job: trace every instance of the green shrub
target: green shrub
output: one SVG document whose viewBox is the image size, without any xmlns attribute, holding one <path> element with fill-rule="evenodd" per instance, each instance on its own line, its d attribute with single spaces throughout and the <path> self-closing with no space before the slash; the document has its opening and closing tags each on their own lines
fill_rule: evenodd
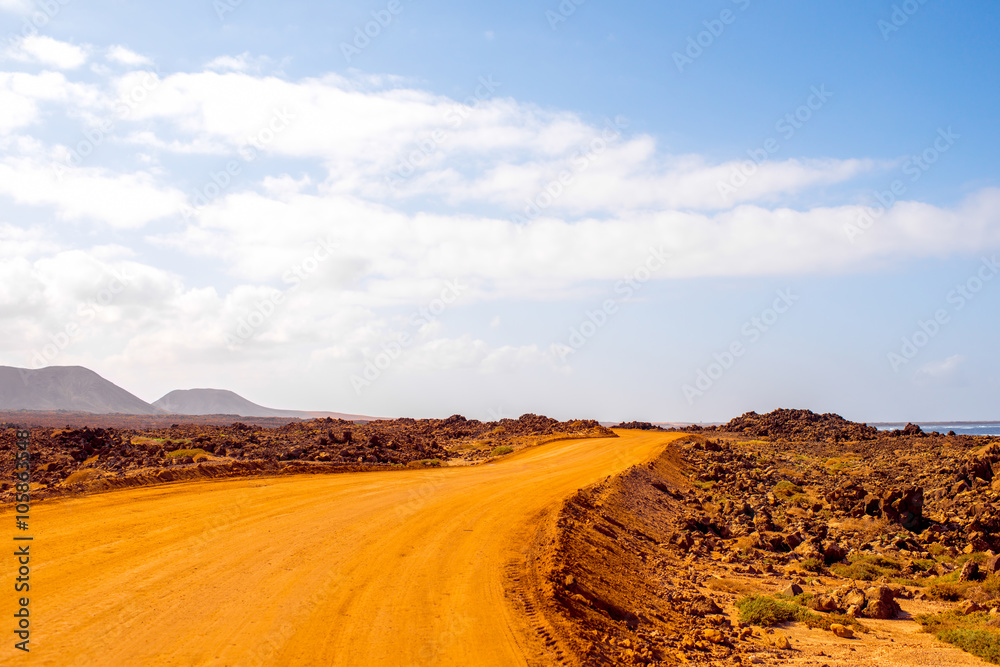
<svg viewBox="0 0 1000 667">
<path fill-rule="evenodd" d="M 940 632 L 937 636 L 940 640 L 950 643 L 969 653 L 985 659 L 995 664 L 1000 664 L 1000 636 L 993 632 L 981 629 L 954 629 Z"/>
<path fill-rule="evenodd" d="M 923 572 L 928 572 L 934 569 L 937 565 L 937 561 L 933 559 L 918 559 L 914 561 L 914 566 L 916 570 Z"/>
<path fill-rule="evenodd" d="M 803 492 L 803 488 L 787 480 L 780 480 L 775 486 L 773 491 L 776 496 L 781 496 L 788 498 L 801 493 Z"/>
<path fill-rule="evenodd" d="M 166 452 L 166 457 L 176 458 L 191 457 L 193 460 L 200 456 L 206 459 L 209 455 L 207 452 L 199 448 L 193 449 L 180 449 L 168 452 Z"/>
<path fill-rule="evenodd" d="M 873 581 L 881 577 L 895 577 L 901 568 L 899 564 L 882 556 L 865 554 L 859 554 L 852 557 L 848 564 L 833 564 L 830 569 L 837 575 L 843 578 L 868 581 Z"/>
<path fill-rule="evenodd" d="M 780 601 L 768 596 L 751 595 L 741 599 L 737 604 L 740 614 L 740 620 L 744 623 L 768 627 L 795 620 L 801 608 L 793 603 Z"/>
<path fill-rule="evenodd" d="M 819 572 L 823 570 L 825 564 L 822 558 L 811 557 L 806 559 L 801 562 L 801 566 L 806 570 L 812 572 Z"/>
<path fill-rule="evenodd" d="M 503 455 L 508 454 L 514 451 L 513 447 L 507 446 L 498 446 L 492 450 L 492 456 L 499 456 Z"/>
<path fill-rule="evenodd" d="M 951 602 L 958 601 L 964 598 L 964 590 L 967 586 L 960 585 L 956 583 L 947 581 L 943 582 L 939 581 L 927 587 L 926 592 L 927 596 L 933 600 L 947 601 Z"/>
<path fill-rule="evenodd" d="M 853 618 L 842 614 L 818 614 L 804 607 L 812 597 L 812 594 L 804 593 L 791 598 L 754 595 L 747 596 L 738 601 L 737 606 L 740 612 L 740 620 L 744 623 L 768 627 L 791 621 L 800 622 L 811 628 L 829 630 L 831 625 L 835 623 L 853 627 L 860 632 L 869 632 L 868 628 Z"/>
<path fill-rule="evenodd" d="M 926 549 L 932 556 L 937 558 L 942 561 L 949 561 L 953 560 L 947 547 L 939 543 L 932 543 L 927 545 Z"/>
<path fill-rule="evenodd" d="M 986 625 L 989 620 L 988 614 L 982 612 L 966 615 L 953 611 L 934 614 L 917 616 L 916 620 L 922 625 L 925 632 L 933 633 L 937 639 L 952 644 L 969 653 L 996 664 L 1000 664 L 1000 633 Z"/>
</svg>

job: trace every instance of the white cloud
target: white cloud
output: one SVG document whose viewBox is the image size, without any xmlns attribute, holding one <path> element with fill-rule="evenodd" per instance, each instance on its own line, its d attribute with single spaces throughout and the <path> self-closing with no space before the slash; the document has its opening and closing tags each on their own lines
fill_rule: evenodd
<svg viewBox="0 0 1000 667">
<path fill-rule="evenodd" d="M 137 53 L 121 45 L 116 45 L 109 48 L 105 54 L 105 58 L 112 62 L 131 67 L 138 67 L 153 66 L 153 61 L 149 58 Z"/>
<path fill-rule="evenodd" d="M 959 378 L 961 367 L 966 359 L 961 355 L 953 355 L 943 360 L 930 362 L 926 363 L 917 370 L 914 376 L 914 381 L 920 384 L 940 383 L 954 381 Z"/>
<path fill-rule="evenodd" d="M 34 3 L 29 0 L 0 0 L 0 11 L 6 11 L 18 14 L 26 14 L 35 9 Z"/>
<path fill-rule="evenodd" d="M 0 72 L 0 135 L 37 123 L 43 119 L 39 103 L 71 104 L 76 113 L 85 114 L 100 104 L 100 95 L 93 86 L 68 81 L 63 73 L 47 71 L 36 74 L 29 74 L 18 72 Z"/>
<path fill-rule="evenodd" d="M 8 59 L 29 63 L 36 63 L 55 67 L 59 69 L 70 70 L 78 68 L 86 62 L 88 57 L 86 49 L 66 42 L 59 41 L 47 36 L 34 35 L 21 38 L 10 46 L 3 55 Z"/>
<path fill-rule="evenodd" d="M 983 190 L 952 211 L 916 202 L 901 202 L 887 212 L 867 234 L 852 245 L 843 230 L 857 221 L 865 209 L 856 205 L 799 210 L 745 205 L 715 214 L 664 210 L 573 222 L 545 217 L 524 225 L 501 219 L 465 215 L 409 214 L 346 195 L 300 192 L 293 188 L 275 194 L 247 191 L 226 196 L 207 208 L 183 232 L 158 237 L 159 241 L 187 252 L 217 258 L 238 277 L 277 281 L 293 262 L 300 261 L 311 241 L 323 236 L 340 243 L 334 259 L 319 270 L 342 289 L 378 303 L 420 302 L 432 288 L 414 293 L 414 286 L 429 279 L 460 278 L 470 283 L 470 299 L 533 295 L 539 297 L 563 293 L 572 285 L 594 280 L 618 280 L 645 261 L 651 248 L 664 248 L 671 256 L 656 278 L 822 273 L 865 268 L 886 259 L 939 256 L 1000 246 L 1000 190 Z"/>
<path fill-rule="evenodd" d="M 177 216 L 185 199 L 177 189 L 159 184 L 151 174 L 144 172 L 117 173 L 103 168 L 89 167 L 66 168 L 24 157 L 0 158 L 0 195 L 6 195 L 19 204 L 34 206 L 49 206 L 55 209 L 60 218 L 66 220 L 89 220 L 119 228 L 135 228 L 164 217 Z"/>
<path fill-rule="evenodd" d="M 253 57 L 249 52 L 245 52 L 236 56 L 226 55 L 216 57 L 204 65 L 204 69 L 219 72 L 254 72 L 259 73 L 264 68 L 272 64 L 272 60 L 265 56 Z"/>
<path fill-rule="evenodd" d="M 0 258 L 9 259 L 16 258 L 33 257 L 42 254 L 51 254 L 63 246 L 55 240 L 50 232 L 37 227 L 27 228 L 8 223 L 0 223 Z"/>
<path fill-rule="evenodd" d="M 36 119 L 37 113 L 37 108 L 33 100 L 0 88 L 0 134 L 6 134 L 14 129 L 28 125 Z"/>
<path fill-rule="evenodd" d="M 378 87 L 377 83 L 334 76 L 296 81 L 248 75 L 245 56 L 224 57 L 210 63 L 213 68 L 230 71 L 171 75 L 161 82 L 157 104 L 143 107 L 141 118 L 166 120 L 177 130 L 168 138 L 147 133 L 133 137 L 137 142 L 182 153 L 215 152 L 220 144 L 236 149 L 265 132 L 278 114 L 290 120 L 266 145 L 267 154 L 321 161 L 329 175 L 327 188 L 406 204 L 409 199 L 434 197 L 450 206 L 502 205 L 514 216 L 535 201 L 549 214 L 577 217 L 631 209 L 684 208 L 724 210 L 743 202 L 777 203 L 781 197 L 816 186 L 843 182 L 885 166 L 866 159 L 772 161 L 760 165 L 746 183 L 723 197 L 719 189 L 744 165 L 737 161 L 713 164 L 697 156 L 664 156 L 650 136 L 625 136 L 626 121 L 620 119 L 595 128 L 571 113 L 547 111 L 498 97 L 503 84 L 486 77 L 474 107 L 414 89 Z M 552 199 L 545 191 L 553 186 L 561 192 Z"/>
<path fill-rule="evenodd" d="M 484 77 L 482 101 L 470 106 L 387 79 L 331 76 L 294 81 L 249 73 L 249 55 L 213 60 L 212 67 L 240 71 L 183 73 L 166 76 L 114 129 L 115 149 L 136 150 L 148 170 L 134 170 L 132 161 L 90 163 L 67 171 L 59 182 L 50 164 L 69 149 L 37 143 L 20 154 L 8 149 L 0 160 L 0 194 L 20 205 L 52 208 L 58 219 L 133 230 L 162 219 L 179 224 L 149 233 L 151 242 L 208 260 L 248 287 L 283 285 L 286 272 L 305 258 L 318 239 L 332 239 L 340 245 L 299 293 L 350 307 L 424 303 L 445 278 L 467 281 L 469 301 L 507 296 L 549 298 L 595 280 L 618 280 L 643 262 L 652 248 L 664 248 L 672 256 L 656 278 L 813 273 L 864 269 L 888 260 L 974 251 L 1000 244 L 1000 190 L 984 189 L 950 210 L 915 201 L 899 202 L 852 243 L 844 231 L 865 213 L 855 201 L 798 210 L 787 205 L 790 196 L 832 183 L 844 183 L 885 166 L 868 159 L 794 159 L 766 162 L 724 203 L 717 189 L 741 164 L 665 153 L 652 136 L 630 134 L 622 119 L 592 126 L 573 113 L 546 110 L 501 97 L 502 84 Z M 0 72 L 0 133 L 44 123 L 41 103 L 97 114 L 135 86 L 136 72 L 84 87 L 53 71 L 35 75 Z M 232 159 L 242 172 L 192 219 L 181 221 L 180 210 L 191 194 L 191 173 L 206 179 Z M 559 194 L 520 224 L 510 219 L 565 171 L 570 177 Z M 391 190 L 385 181 L 403 161 L 418 162 Z M 108 58 L 137 63 L 143 57 L 113 46 Z M 239 151 L 255 142 L 252 160 Z M 181 164 L 169 172 L 164 162 Z"/>
</svg>

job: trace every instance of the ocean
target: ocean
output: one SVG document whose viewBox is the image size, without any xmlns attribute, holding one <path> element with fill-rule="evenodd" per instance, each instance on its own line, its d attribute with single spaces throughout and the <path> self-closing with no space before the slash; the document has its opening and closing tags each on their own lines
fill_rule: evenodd
<svg viewBox="0 0 1000 667">
<path fill-rule="evenodd" d="M 945 434 L 952 430 L 959 435 L 989 435 L 1000 436 L 1000 422 L 993 421 L 989 422 L 913 422 L 920 426 L 923 431 L 927 433 L 935 431 Z M 881 430 L 903 429 L 907 423 L 901 423 L 877 423 L 869 424 Z"/>
</svg>

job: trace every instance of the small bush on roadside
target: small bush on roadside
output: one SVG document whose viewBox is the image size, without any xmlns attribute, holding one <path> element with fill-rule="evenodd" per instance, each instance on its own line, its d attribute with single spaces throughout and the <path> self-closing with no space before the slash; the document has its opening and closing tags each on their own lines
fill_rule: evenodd
<svg viewBox="0 0 1000 667">
<path fill-rule="evenodd" d="M 804 607 L 811 598 L 811 594 L 804 593 L 792 598 L 777 596 L 749 595 L 737 602 L 741 622 L 749 624 L 767 627 L 793 621 L 803 623 L 808 627 L 829 630 L 832 624 L 837 623 L 847 626 L 851 626 L 858 631 L 868 633 L 869 629 L 854 618 L 843 614 L 818 614 Z"/>
<path fill-rule="evenodd" d="M 793 603 L 780 601 L 768 596 L 751 595 L 741 599 L 737 604 L 740 614 L 740 620 L 744 623 L 768 627 L 795 620 L 801 607 Z"/>
<path fill-rule="evenodd" d="M 969 653 L 996 664 L 1000 664 L 1000 632 L 987 625 L 990 617 L 984 611 L 966 615 L 953 611 L 934 614 L 920 615 L 915 618 L 923 627 L 923 631 L 934 634 L 940 641 L 952 644 Z"/>
<path fill-rule="evenodd" d="M 180 449 L 168 452 L 166 452 L 166 456 L 172 458 L 179 458 L 190 457 L 194 460 L 205 459 L 210 455 L 204 450 L 199 448 L 193 449 Z"/>
<path fill-rule="evenodd" d="M 440 467 L 441 463 L 440 459 L 423 459 L 425 460 L 412 461 L 406 465 L 408 467 Z"/>
<path fill-rule="evenodd" d="M 805 559 L 801 562 L 801 566 L 806 570 L 812 572 L 819 572 L 823 570 L 825 564 L 823 559 L 814 557 Z"/>
<path fill-rule="evenodd" d="M 849 564 L 836 564 L 831 566 L 831 570 L 838 576 L 849 579 L 869 581 L 873 581 L 883 576 L 891 578 L 896 576 L 901 567 L 898 563 L 881 556 L 869 554 L 859 554 L 852 557 Z"/>
</svg>

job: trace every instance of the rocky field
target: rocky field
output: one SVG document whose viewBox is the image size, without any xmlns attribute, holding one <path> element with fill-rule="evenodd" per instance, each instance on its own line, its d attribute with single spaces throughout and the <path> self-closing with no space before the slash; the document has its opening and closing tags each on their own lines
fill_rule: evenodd
<svg viewBox="0 0 1000 667">
<path fill-rule="evenodd" d="M 615 454 L 619 441 L 664 438 L 666 449 L 655 459 L 572 494 L 538 530 L 537 546 L 523 568 L 508 565 L 510 590 L 522 589 L 519 611 L 536 625 L 540 654 L 565 665 L 710 664 L 958 666 L 1000 662 L 1000 438 L 924 433 L 914 425 L 888 433 L 832 415 L 781 409 L 763 416 L 750 412 L 719 427 L 688 427 L 673 436 L 646 422 L 621 423 L 623 438 L 602 445 L 619 471 L 635 460 L 635 444 Z M 31 427 L 34 498 L 198 478 L 421 468 L 484 462 L 536 444 L 573 437 L 615 436 L 592 420 L 562 422 L 529 413 L 517 419 L 483 422 L 463 418 L 382 420 L 361 424 L 327 418 L 281 425 L 178 423 L 147 428 Z M 16 429 L 7 423 L 0 432 L 0 471 L 10 480 Z M 4 481 L 0 497 L 9 501 L 13 491 Z M 585 450 L 569 447 L 564 456 L 584 455 Z"/>
<path fill-rule="evenodd" d="M 358 424 L 329 418 L 287 424 L 272 428 L 239 422 L 226 425 L 181 423 L 150 428 L 54 428 L 37 426 L 31 428 L 32 482 L 38 486 L 35 497 L 206 476 L 214 477 L 287 472 L 336 472 L 478 462 L 534 444 L 562 437 L 607 437 L 615 434 L 591 420 L 561 421 L 528 413 L 517 419 L 483 422 L 455 415 L 446 419 L 405 419 L 381 420 Z M 10 495 L 16 426 L 3 423 L 0 435 L 0 500 Z"/>
<path fill-rule="evenodd" d="M 872 665 L 985 664 L 951 645 L 998 662 L 1000 654 L 1000 438 L 924 434 L 915 426 L 887 433 L 831 415 L 783 409 L 767 415 L 748 414 L 714 429 L 697 429 L 654 462 L 584 490 L 565 503 L 559 518 L 559 536 L 550 569 L 548 613 L 571 629 L 569 645 L 582 664 L 737 664 Z"/>
</svg>

